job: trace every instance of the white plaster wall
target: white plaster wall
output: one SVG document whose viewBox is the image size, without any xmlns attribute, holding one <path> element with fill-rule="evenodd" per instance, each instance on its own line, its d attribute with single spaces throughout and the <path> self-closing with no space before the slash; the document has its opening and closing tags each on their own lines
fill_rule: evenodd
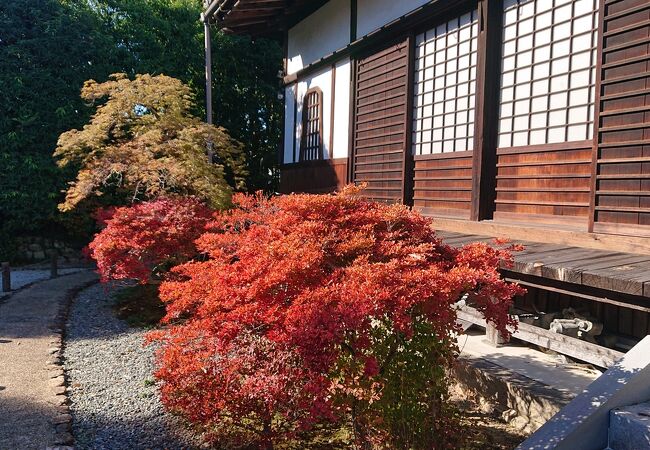
<svg viewBox="0 0 650 450">
<path fill-rule="evenodd" d="M 334 106 L 334 114 L 332 118 L 332 70 L 331 65 L 315 74 L 285 88 L 285 116 L 284 163 L 298 162 L 300 150 L 302 127 L 302 106 L 305 93 L 310 89 L 316 87 L 320 88 L 323 93 L 323 154 L 325 159 L 336 158 L 344 158 L 348 156 L 351 64 L 349 58 L 336 63 L 336 68 Z M 330 138 L 332 131 L 332 119 L 334 123 L 333 150 L 330 146 Z M 296 123 L 294 128 L 294 106 L 297 97 Z M 294 140 L 296 145 L 295 160 L 293 153 Z"/>
<path fill-rule="evenodd" d="M 288 35 L 288 74 L 293 74 L 305 66 L 318 60 L 324 56 L 349 44 L 351 13 L 350 0 L 330 0 L 318 10 L 289 30 Z"/>
<path fill-rule="evenodd" d="M 346 59 L 337 63 L 336 68 L 335 98 L 334 111 L 334 136 L 332 153 L 332 158 L 344 158 L 348 157 L 349 149 L 349 130 L 350 108 L 350 95 L 351 65 L 350 60 Z"/>
<path fill-rule="evenodd" d="M 323 151 L 324 159 L 329 159 L 331 154 L 329 146 L 331 131 L 331 119 L 332 93 L 331 66 L 316 74 L 286 88 L 285 97 L 285 131 L 284 154 L 284 163 L 298 162 L 300 150 L 302 127 L 302 109 L 304 96 L 307 91 L 314 87 L 320 88 L 323 93 Z M 295 128 L 293 117 L 295 100 L 297 99 L 296 120 Z M 294 160 L 293 148 L 294 140 L 296 145 L 295 158 Z M 294 90 L 297 90 L 297 96 L 294 96 Z"/>
<path fill-rule="evenodd" d="M 375 30 L 423 5 L 429 3 L 431 0 L 358 0 L 357 27 L 357 37 L 361 37 Z"/>
</svg>

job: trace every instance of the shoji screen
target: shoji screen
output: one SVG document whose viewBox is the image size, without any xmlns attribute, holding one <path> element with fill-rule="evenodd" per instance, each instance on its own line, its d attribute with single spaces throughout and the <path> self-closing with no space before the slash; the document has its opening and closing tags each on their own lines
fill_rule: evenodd
<svg viewBox="0 0 650 450">
<path fill-rule="evenodd" d="M 499 147 L 511 147 L 585 140 L 593 137 L 594 102 L 595 98 L 598 8 L 598 0 L 505 0 L 502 82 Z"/>
<path fill-rule="evenodd" d="M 473 142 L 478 34 L 478 25 L 477 12 L 473 11 L 438 26 L 416 37 L 415 64 L 415 93 L 413 123 L 413 147 L 415 155 L 471 150 Z"/>
<path fill-rule="evenodd" d="M 581 230 L 587 228 L 590 199 L 590 187 L 597 55 L 598 23 L 598 5 L 600 0 L 504 0 L 504 13 L 503 48 L 499 133 L 497 156 L 497 178 L 495 219 L 558 224 Z"/>
<path fill-rule="evenodd" d="M 415 164 L 414 207 L 423 213 L 440 217 L 469 219 L 472 185 L 472 153 L 473 147 L 478 43 L 478 13 L 474 10 L 436 26 L 416 37 L 414 85 L 412 150 Z"/>
</svg>

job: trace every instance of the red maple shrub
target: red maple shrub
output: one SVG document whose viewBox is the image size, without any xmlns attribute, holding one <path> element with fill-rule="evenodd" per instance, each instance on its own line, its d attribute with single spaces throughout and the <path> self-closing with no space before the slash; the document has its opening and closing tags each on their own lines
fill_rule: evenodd
<svg viewBox="0 0 650 450">
<path fill-rule="evenodd" d="M 162 382 L 162 400 L 167 407 L 204 426 L 216 442 L 267 448 L 325 423 L 347 424 L 353 441 L 365 448 L 436 448 L 452 444 L 455 422 L 447 401 L 447 369 L 455 356 L 456 302 L 465 297 L 506 336 L 513 323 L 507 313 L 512 298 L 521 288 L 503 281 L 497 271 L 500 261 L 511 261 L 510 252 L 475 243 L 458 250 L 445 245 L 436 237 L 429 220 L 403 206 L 373 203 L 360 199 L 351 188 L 338 195 L 294 195 L 274 197 L 235 195 L 233 209 L 217 213 L 195 245 L 207 256 L 201 261 L 191 261 L 172 269 L 176 277 L 162 283 L 159 293 L 167 305 L 166 328 L 150 337 L 160 343 L 157 376 Z"/>
<path fill-rule="evenodd" d="M 194 198 L 184 197 L 169 197 L 135 204 L 131 206 L 114 208 L 98 211 L 96 218 L 104 228 L 94 238 L 88 247 L 88 253 L 96 262 L 102 281 L 122 279 L 134 279 L 143 284 L 149 282 L 159 274 L 166 271 L 172 266 L 185 262 L 198 254 L 194 241 L 205 231 L 205 225 L 212 216 L 211 210 Z"/>
</svg>

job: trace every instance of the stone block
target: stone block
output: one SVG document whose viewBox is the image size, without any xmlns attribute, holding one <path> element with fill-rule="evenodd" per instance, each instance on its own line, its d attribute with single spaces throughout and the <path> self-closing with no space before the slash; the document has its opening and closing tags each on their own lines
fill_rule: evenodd
<svg viewBox="0 0 650 450">
<path fill-rule="evenodd" d="M 545 450 L 549 449 L 564 450 L 601 450 L 607 447 L 610 411 L 638 403 L 650 401 L 650 336 L 647 336 L 633 348 L 620 360 L 590 385 L 579 395 L 517 448 L 519 450 Z"/>
<path fill-rule="evenodd" d="M 486 327 L 486 342 L 496 347 L 507 344 L 507 341 L 501 334 L 493 324 L 488 323 Z"/>
<path fill-rule="evenodd" d="M 650 403 L 644 403 L 615 409 L 610 412 L 609 438 L 609 448 L 612 450 L 650 450 Z"/>
</svg>

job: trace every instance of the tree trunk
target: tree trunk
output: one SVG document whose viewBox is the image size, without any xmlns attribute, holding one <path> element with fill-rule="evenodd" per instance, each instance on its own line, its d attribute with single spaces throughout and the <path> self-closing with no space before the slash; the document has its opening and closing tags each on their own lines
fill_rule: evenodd
<svg viewBox="0 0 650 450">
<path fill-rule="evenodd" d="M 274 446 L 273 443 L 271 430 L 271 426 L 269 422 L 265 422 L 263 427 L 262 436 L 261 446 L 261 450 L 273 450 Z"/>
</svg>

